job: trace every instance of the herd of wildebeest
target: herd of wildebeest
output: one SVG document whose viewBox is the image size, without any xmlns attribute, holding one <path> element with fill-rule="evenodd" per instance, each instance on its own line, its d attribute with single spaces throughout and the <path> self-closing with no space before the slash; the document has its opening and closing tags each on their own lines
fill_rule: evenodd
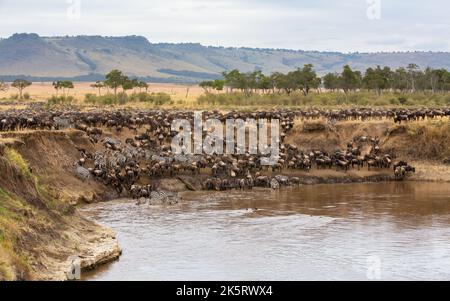
<svg viewBox="0 0 450 301">
<path fill-rule="evenodd" d="M 296 120 L 312 120 L 325 119 L 331 122 L 354 120 L 389 119 L 397 123 L 420 120 L 450 117 L 450 108 L 387 109 L 383 108 L 325 109 L 287 109 L 263 110 L 252 112 L 236 111 L 220 112 L 216 110 L 201 113 L 204 119 L 216 118 L 224 122 L 228 119 L 278 119 L 280 123 L 280 151 L 277 163 L 271 166 L 261 165 L 261 154 L 224 154 L 178 155 L 173 153 L 170 146 L 171 140 L 178 133 L 171 130 L 172 120 L 179 119 L 194 120 L 194 111 L 121 109 L 117 110 L 105 110 L 95 109 L 88 111 L 73 109 L 50 109 L 37 106 L 24 109 L 12 109 L 0 112 L 0 132 L 24 130 L 58 130 L 73 128 L 84 132 L 95 146 L 95 153 L 79 147 L 80 159 L 73 164 L 76 175 L 84 180 L 93 179 L 113 188 L 121 195 L 126 194 L 134 199 L 149 198 L 152 191 L 158 190 L 159 179 L 186 176 L 198 176 L 204 190 L 250 189 L 257 187 L 277 188 L 281 185 L 295 185 L 300 183 L 300 178 L 281 175 L 285 170 L 309 171 L 313 169 L 333 169 L 345 171 L 354 168 L 381 169 L 392 170 L 396 179 L 401 180 L 416 169 L 404 161 L 395 161 L 391 154 L 383 153 L 379 145 L 379 137 L 359 136 L 349 140 L 346 148 L 329 152 L 322 150 L 306 150 L 285 142 L 287 136 L 293 128 Z M 125 132 L 127 137 L 122 142 L 118 137 Z M 362 148 L 371 150 L 362 155 Z"/>
</svg>

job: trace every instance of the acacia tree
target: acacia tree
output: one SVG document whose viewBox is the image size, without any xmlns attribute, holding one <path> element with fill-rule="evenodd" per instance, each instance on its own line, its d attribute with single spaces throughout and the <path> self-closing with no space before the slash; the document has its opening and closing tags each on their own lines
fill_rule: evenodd
<svg viewBox="0 0 450 301">
<path fill-rule="evenodd" d="M 117 98 L 117 89 L 123 85 L 126 80 L 128 80 L 128 78 L 119 70 L 115 69 L 110 72 L 106 75 L 105 85 L 112 89 L 113 89 L 115 97 Z"/>
<path fill-rule="evenodd" d="M 91 87 L 97 89 L 98 89 L 99 96 L 101 96 L 101 89 L 105 87 L 105 84 L 101 81 L 97 81 L 93 84 L 91 84 Z"/>
<path fill-rule="evenodd" d="M 9 88 L 8 84 L 6 84 L 3 80 L 1 81 L 0 82 L 0 91 L 4 92 L 8 90 Z"/>
<path fill-rule="evenodd" d="M 359 88 L 361 83 L 361 72 L 359 71 L 353 71 L 350 67 L 349 65 L 345 65 L 339 79 L 340 84 L 340 88 L 347 94 L 348 92 Z"/>
<path fill-rule="evenodd" d="M 230 88 L 231 92 L 233 92 L 233 89 L 238 89 L 242 86 L 241 81 L 242 83 L 242 74 L 236 69 L 233 70 L 229 72 L 224 72 L 222 73 L 225 83 L 226 86 Z"/>
<path fill-rule="evenodd" d="M 369 90 L 375 90 L 379 96 L 383 90 L 388 89 L 392 78 L 392 70 L 388 67 L 384 67 L 382 70 L 380 66 L 377 66 L 375 69 L 371 68 L 367 69 L 363 78 L 362 81 L 365 87 Z"/>
<path fill-rule="evenodd" d="M 145 93 L 148 93 L 149 85 L 147 82 L 143 81 L 139 81 L 138 84 L 138 86 L 141 93 L 141 89 L 145 89 Z"/>
<path fill-rule="evenodd" d="M 125 76 L 121 85 L 124 93 L 126 93 L 127 90 L 130 90 L 134 88 L 137 82 L 135 80 L 131 80 L 126 77 Z"/>
<path fill-rule="evenodd" d="M 325 89 L 331 90 L 333 92 L 339 89 L 339 75 L 335 73 L 329 73 L 325 75 L 322 80 L 324 85 Z"/>
<path fill-rule="evenodd" d="M 56 94 L 58 94 L 58 91 L 61 90 L 63 91 L 63 95 L 66 97 L 68 94 L 68 92 L 69 90 L 74 88 L 74 85 L 72 81 L 57 81 L 52 83 L 53 86 L 56 91 Z"/>
<path fill-rule="evenodd" d="M 54 81 L 52 84 L 53 87 L 56 91 L 56 96 L 58 96 L 58 92 L 61 88 L 60 83 L 60 81 Z"/>
<path fill-rule="evenodd" d="M 305 64 L 303 68 L 301 70 L 300 68 L 295 72 L 294 72 L 296 76 L 295 80 L 297 84 L 297 88 L 302 91 L 306 97 L 309 93 L 311 89 L 317 89 L 321 83 L 321 79 L 317 77 L 317 75 L 313 69 L 313 65 L 311 64 Z"/>
<path fill-rule="evenodd" d="M 19 90 L 19 96 L 21 100 L 23 97 L 23 90 L 28 87 L 32 85 L 32 83 L 26 80 L 22 79 L 15 79 L 11 86 Z"/>
<path fill-rule="evenodd" d="M 225 81 L 223 80 L 217 79 L 213 81 L 204 81 L 199 84 L 200 87 L 203 88 L 206 93 L 209 93 L 211 88 L 217 91 L 222 91 L 224 88 Z"/>
<path fill-rule="evenodd" d="M 69 93 L 70 89 L 74 89 L 74 85 L 72 81 L 63 81 L 62 85 L 63 89 L 63 93 L 65 94 L 66 97 Z"/>
</svg>

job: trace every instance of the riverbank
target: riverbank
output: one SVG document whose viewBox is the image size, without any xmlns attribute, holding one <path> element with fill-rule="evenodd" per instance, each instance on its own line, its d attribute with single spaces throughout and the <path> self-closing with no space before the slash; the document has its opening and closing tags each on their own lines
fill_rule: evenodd
<svg viewBox="0 0 450 301">
<path fill-rule="evenodd" d="M 88 220 L 76 211 L 76 199 L 82 199 L 87 190 L 96 191 L 107 191 L 107 189 L 91 184 L 82 183 L 72 175 L 70 165 L 73 143 L 79 136 L 75 133 L 54 132 L 50 133 L 24 133 L 14 133 L 14 138 L 0 138 L 0 280 L 67 280 L 66 274 L 71 264 L 70 258 L 74 256 L 79 257 L 82 269 L 91 269 L 101 264 L 118 258 L 121 252 L 116 236 L 113 231 Z"/>
<path fill-rule="evenodd" d="M 65 272 L 70 264 L 69 257 L 76 256 L 81 257 L 81 267 L 85 269 L 94 268 L 103 263 L 116 259 L 121 255 L 116 235 L 111 230 L 96 224 L 78 213 L 77 206 L 111 200 L 122 196 L 115 190 L 99 181 L 80 178 L 75 171 L 74 163 L 80 159 L 79 148 L 93 154 L 104 146 L 100 144 L 93 144 L 83 131 L 69 129 L 58 131 L 39 130 L 35 131 L 5 132 L 0 133 L 0 279 L 11 280 L 65 280 Z M 287 143 L 292 143 L 307 149 L 320 149 L 331 152 L 337 148 L 342 148 L 356 136 L 380 137 L 380 148 L 398 158 L 405 159 L 417 169 L 407 180 L 450 182 L 450 166 L 439 163 L 449 154 L 448 121 L 424 122 L 398 125 L 386 120 L 373 120 L 368 122 L 348 121 L 331 124 L 322 121 L 310 122 L 296 121 L 294 128 L 287 138 Z M 299 185 L 375 182 L 385 182 L 395 180 L 393 169 L 380 169 L 354 168 L 347 171 L 332 169 L 314 169 L 308 171 L 284 169 L 276 174 L 299 178 Z M 177 177 L 155 178 L 160 190 L 179 192 L 190 190 L 201 190 L 203 181 L 212 175 L 207 171 L 203 171 L 199 176 L 186 171 Z M 103 128 L 105 136 L 123 141 L 133 133 L 125 129 L 119 133 Z M 269 171 L 263 171 L 263 175 L 275 176 Z"/>
</svg>

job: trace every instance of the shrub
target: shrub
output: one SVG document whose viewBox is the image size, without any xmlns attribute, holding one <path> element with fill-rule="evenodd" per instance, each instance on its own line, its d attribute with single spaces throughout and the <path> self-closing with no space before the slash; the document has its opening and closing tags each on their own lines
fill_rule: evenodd
<svg viewBox="0 0 450 301">
<path fill-rule="evenodd" d="M 25 100 L 29 100 L 31 98 L 29 93 L 27 92 L 26 91 L 23 95 L 23 97 Z"/>
<path fill-rule="evenodd" d="M 87 103 L 96 104 L 97 102 L 97 96 L 95 94 L 89 93 L 87 94 L 85 94 L 85 100 L 83 100 Z"/>
<path fill-rule="evenodd" d="M 206 93 L 197 98 L 197 104 L 204 106 L 300 106 L 396 106 L 400 105 L 411 106 L 442 106 L 450 104 L 450 95 L 437 93 L 433 94 L 422 92 L 405 94 L 398 92 L 386 92 L 380 95 L 369 91 L 360 91 L 345 94 L 341 92 L 311 93 L 306 96 L 298 92 L 294 92 L 290 94 L 281 93 L 259 94 L 245 94 L 240 92 L 215 94 L 211 93 Z"/>
<path fill-rule="evenodd" d="M 398 101 L 401 105 L 405 105 L 407 103 L 408 99 L 407 97 L 401 96 L 402 97 L 398 97 Z"/>
<path fill-rule="evenodd" d="M 62 104 L 62 105 L 66 104 L 70 104 L 74 101 L 74 97 L 72 96 L 53 96 L 46 102 L 50 105 L 58 105 Z"/>
<path fill-rule="evenodd" d="M 143 102 L 152 104 L 157 105 L 171 104 L 172 102 L 170 95 L 163 93 L 135 93 L 128 95 L 122 92 L 117 94 L 117 97 L 112 94 L 102 95 L 104 96 L 99 96 L 92 94 L 86 94 L 84 100 L 86 103 L 106 105 L 111 105 L 118 104 L 122 105 L 131 102 Z"/>
</svg>

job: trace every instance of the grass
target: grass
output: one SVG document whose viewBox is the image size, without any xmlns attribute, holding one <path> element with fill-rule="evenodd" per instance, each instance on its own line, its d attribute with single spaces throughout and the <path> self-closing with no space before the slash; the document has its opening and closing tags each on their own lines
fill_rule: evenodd
<svg viewBox="0 0 450 301">
<path fill-rule="evenodd" d="M 29 271 L 29 266 L 26 259 L 15 252 L 14 247 L 17 239 L 16 237 L 22 228 L 20 225 L 22 221 L 16 212 L 21 207 L 23 207 L 20 202 L 12 197 L 7 191 L 0 187 L 0 280 L 12 280 L 15 278 L 15 274 L 14 270 Z M 15 267 L 13 271 L 13 266 Z"/>
<path fill-rule="evenodd" d="M 204 94 L 197 99 L 197 105 L 205 107 L 282 107 L 303 107 L 307 106 L 328 107 L 353 106 L 376 106 L 380 107 L 401 106 L 446 106 L 450 105 L 450 94 L 414 93 L 406 94 L 390 92 L 379 95 L 371 92 L 362 91 L 346 94 L 338 92 L 312 93 L 306 96 L 300 93 L 282 94 L 253 94 L 247 95 L 240 93 Z"/>
<path fill-rule="evenodd" d="M 441 159 L 450 158 L 450 120 L 432 120 L 419 124 L 415 123 L 406 125 L 407 134 L 410 140 L 414 142 L 410 150 L 411 154 L 415 157 L 420 158 L 434 158 Z"/>
<path fill-rule="evenodd" d="M 86 94 L 84 102 L 89 104 L 98 105 L 124 105 L 128 103 L 146 103 L 151 104 L 157 106 L 161 106 L 167 104 L 173 104 L 173 102 L 170 95 L 161 92 L 159 93 L 143 93 L 134 93 L 130 95 L 123 93 L 118 93 L 117 96 L 112 94 L 108 94 L 100 96 L 93 94 Z"/>
<path fill-rule="evenodd" d="M 306 96 L 299 92 L 294 92 L 289 95 L 284 93 L 272 93 L 268 94 L 254 93 L 247 95 L 239 92 L 229 93 L 224 92 L 214 93 L 204 93 L 200 87 L 196 86 L 168 85 L 150 85 L 151 94 L 137 91 L 120 92 L 116 97 L 110 92 L 101 96 L 86 83 L 77 83 L 76 87 L 69 96 L 52 96 L 54 91 L 51 85 L 35 85 L 31 88 L 31 100 L 22 100 L 23 104 L 46 99 L 49 106 L 58 105 L 99 106 L 121 106 L 139 108 L 213 109 L 217 108 L 230 109 L 246 109 L 251 110 L 262 108 L 328 107 L 355 106 L 366 106 L 385 107 L 402 106 L 406 107 L 415 106 L 450 106 L 450 93 L 414 92 L 416 93 L 384 92 L 380 95 L 372 91 L 363 90 L 346 94 L 339 92 L 324 91 L 320 93 L 313 91 Z"/>
<path fill-rule="evenodd" d="M 19 168 L 23 175 L 24 175 L 30 178 L 32 177 L 32 175 L 29 168 L 28 162 L 15 150 L 11 148 L 6 148 L 5 152 L 5 156 L 8 161 L 13 165 L 14 165 Z"/>
</svg>

